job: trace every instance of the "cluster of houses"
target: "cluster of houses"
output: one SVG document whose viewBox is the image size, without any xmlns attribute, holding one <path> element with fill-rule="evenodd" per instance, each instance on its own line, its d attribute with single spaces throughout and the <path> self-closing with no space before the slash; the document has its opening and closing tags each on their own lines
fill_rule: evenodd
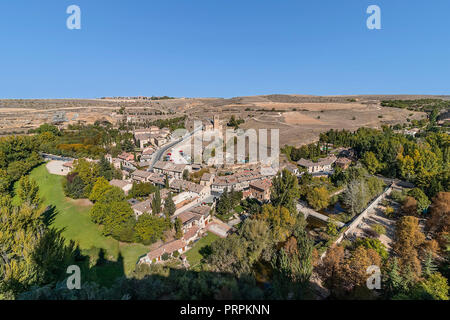
<svg viewBox="0 0 450 320">
<path fill-rule="evenodd" d="M 191 248 L 192 244 L 206 232 L 206 228 L 209 223 L 211 223 L 211 207 L 207 205 L 199 206 L 173 216 L 172 221 L 179 219 L 182 224 L 183 235 L 181 239 L 174 240 L 166 243 L 155 249 L 148 252 L 145 256 L 140 259 L 139 263 L 151 264 L 159 262 L 164 260 L 164 254 L 168 257 L 172 257 L 177 255 L 181 255 Z M 183 260 L 186 259 L 182 255 Z"/>
<path fill-rule="evenodd" d="M 168 142 L 168 138 L 170 134 L 170 128 L 164 128 L 160 129 L 160 128 L 156 126 L 152 126 L 144 129 L 138 129 L 134 130 L 134 138 L 136 142 L 142 150 L 143 149 L 149 146 L 160 147 Z"/>
<path fill-rule="evenodd" d="M 123 190 L 125 194 L 129 193 L 135 183 L 150 183 L 160 188 L 161 202 L 163 207 L 170 192 L 174 193 L 173 200 L 177 209 L 171 219 L 178 219 L 182 222 L 183 238 L 167 242 L 142 257 L 139 262 L 149 264 L 156 263 L 172 256 L 183 256 L 183 253 L 190 249 L 193 243 L 205 234 L 208 227 L 212 221 L 211 212 L 214 206 L 213 198 L 221 195 L 225 190 L 243 191 L 243 198 L 254 198 L 262 203 L 270 201 L 272 182 L 272 178 L 277 172 L 268 168 L 265 172 L 262 168 L 254 169 L 240 169 L 227 175 L 217 175 L 213 173 L 203 173 L 198 184 L 184 179 L 186 174 L 200 170 L 202 166 L 186 164 L 178 164 L 168 161 L 157 161 L 152 167 L 152 171 L 140 170 L 144 161 L 151 161 L 154 151 L 164 143 L 170 132 L 156 127 L 145 129 L 136 130 L 134 134 L 136 141 L 142 149 L 138 163 L 135 155 L 125 152 L 114 158 L 110 155 L 105 156 L 107 160 L 117 168 L 126 171 L 122 180 L 111 180 L 110 184 Z M 332 155 L 314 162 L 306 159 L 301 159 L 296 164 L 287 164 L 282 167 L 296 175 L 300 175 L 299 167 L 303 167 L 310 174 L 317 176 L 331 174 L 334 165 L 346 169 L 353 161 L 351 150 L 344 149 L 339 151 L 338 156 Z M 153 194 L 143 201 L 132 199 L 129 202 L 137 218 L 144 214 L 153 214 L 152 209 Z M 213 129 L 221 126 L 216 116 L 211 125 Z"/>
<path fill-rule="evenodd" d="M 133 133 L 135 142 L 140 148 L 141 152 L 135 154 L 127 152 L 124 152 L 115 157 L 109 154 L 104 157 L 117 169 L 121 169 L 125 178 L 130 172 L 137 170 L 138 167 L 143 167 L 148 166 L 151 162 L 156 149 L 167 143 L 170 138 L 170 128 L 160 128 L 156 126 L 152 126 L 145 129 L 135 129 Z"/>
<path fill-rule="evenodd" d="M 348 168 L 356 158 L 353 150 L 349 148 L 340 148 L 336 150 L 338 155 L 338 156 L 332 154 L 324 158 L 319 159 L 316 161 L 301 158 L 297 163 L 298 166 L 302 167 L 310 174 L 314 176 L 324 176 L 328 175 L 333 172 L 333 166 L 342 168 L 344 170 Z"/>
</svg>

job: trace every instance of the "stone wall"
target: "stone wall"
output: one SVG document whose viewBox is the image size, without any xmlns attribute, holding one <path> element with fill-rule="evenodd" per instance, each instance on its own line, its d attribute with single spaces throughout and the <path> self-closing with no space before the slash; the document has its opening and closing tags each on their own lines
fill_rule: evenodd
<svg viewBox="0 0 450 320">
<path fill-rule="evenodd" d="M 392 192 L 393 188 L 393 184 L 391 184 L 385 189 L 383 193 L 370 203 L 370 205 L 347 226 L 347 230 L 341 234 L 337 240 L 333 243 L 333 246 L 338 244 L 342 242 L 342 241 L 345 237 L 353 232 L 358 226 L 372 211 L 384 198 Z M 322 260 L 326 255 L 326 252 L 324 252 L 321 257 Z"/>
</svg>

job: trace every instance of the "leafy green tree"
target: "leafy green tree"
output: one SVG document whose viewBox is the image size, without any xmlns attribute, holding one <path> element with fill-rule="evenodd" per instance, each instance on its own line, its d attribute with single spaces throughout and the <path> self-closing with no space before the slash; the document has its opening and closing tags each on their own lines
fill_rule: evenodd
<svg viewBox="0 0 450 320">
<path fill-rule="evenodd" d="M 166 173 L 164 181 L 165 187 L 167 189 L 171 188 L 170 187 L 170 184 L 168 175 Z"/>
<path fill-rule="evenodd" d="M 125 200 L 120 202 L 113 202 L 109 205 L 109 209 L 107 214 L 104 220 L 104 227 L 103 231 L 102 231 L 104 235 L 111 235 L 116 238 L 118 238 L 120 234 L 123 230 L 126 224 L 130 222 L 131 219 L 134 219 L 134 213 L 129 204 Z"/>
<path fill-rule="evenodd" d="M 161 256 L 161 257 L 163 261 L 165 261 L 169 260 L 170 256 L 167 252 L 165 253 Z"/>
<path fill-rule="evenodd" d="M 9 164 L 7 169 L 7 173 L 10 179 L 10 180 L 15 181 L 19 180 L 29 169 L 29 167 L 25 162 L 21 161 L 14 161 Z"/>
<path fill-rule="evenodd" d="M 75 161 L 74 166 L 73 173 L 77 173 L 83 182 L 85 186 L 84 197 L 89 197 L 93 186 L 99 176 L 99 167 L 94 163 L 89 162 L 84 159 L 80 159 Z"/>
<path fill-rule="evenodd" d="M 41 204 L 41 200 L 39 196 L 39 188 L 35 180 L 32 179 L 28 176 L 23 176 L 19 181 L 19 185 L 17 194 L 22 202 L 22 203 L 26 203 L 33 207 L 37 207 Z"/>
<path fill-rule="evenodd" d="M 337 222 L 332 219 L 329 219 L 327 223 L 326 232 L 329 236 L 335 236 L 339 233 L 338 231 L 338 227 L 336 223 Z"/>
<path fill-rule="evenodd" d="M 176 206 L 173 200 L 171 191 L 169 194 L 164 204 L 164 213 L 167 218 L 169 218 L 173 215 L 174 215 L 176 210 Z"/>
<path fill-rule="evenodd" d="M 226 188 L 220 197 L 217 203 L 216 210 L 216 212 L 220 215 L 227 215 L 233 209 L 233 205 L 230 193 L 229 193 L 227 188 Z"/>
<path fill-rule="evenodd" d="M 368 193 L 367 186 L 364 180 L 354 180 L 349 183 L 346 190 L 343 194 L 343 202 L 353 216 L 361 212 L 362 212 L 369 200 L 369 197 Z"/>
<path fill-rule="evenodd" d="M 115 168 L 107 161 L 105 157 L 102 157 L 98 165 L 99 169 L 99 175 L 103 177 L 107 180 L 110 181 L 114 179 L 117 175 Z"/>
<path fill-rule="evenodd" d="M 223 239 L 219 239 L 210 245 L 211 253 L 207 258 L 207 262 L 212 271 L 219 272 L 226 272 L 239 275 L 251 272 L 251 267 L 248 262 L 247 257 L 247 243 L 245 239 L 236 234 L 235 234 Z"/>
<path fill-rule="evenodd" d="M 376 156 L 373 152 L 366 152 L 363 157 L 362 161 L 367 168 L 367 169 L 370 174 L 374 174 L 378 172 L 382 169 L 382 166 L 378 160 Z"/>
<path fill-rule="evenodd" d="M 134 182 L 132 188 L 129 193 L 129 197 L 132 198 L 136 198 L 141 199 L 139 198 L 144 198 L 155 192 L 158 188 L 150 183 L 138 183 Z"/>
<path fill-rule="evenodd" d="M 99 177 L 96 181 L 89 196 L 89 200 L 95 202 L 97 201 L 104 196 L 104 194 L 112 188 L 113 187 L 109 185 L 109 183 L 107 179 L 103 177 Z"/>
<path fill-rule="evenodd" d="M 8 175 L 6 170 L 0 169 L 0 194 L 5 193 L 7 192 L 11 184 L 11 181 Z"/>
<path fill-rule="evenodd" d="M 384 271 L 382 279 L 384 284 L 383 286 L 385 289 L 385 293 L 390 297 L 391 297 L 406 291 L 405 285 L 398 262 L 398 260 L 395 256 L 394 258 L 390 259 Z"/>
<path fill-rule="evenodd" d="M 297 177 L 288 171 L 289 170 L 284 169 L 283 171 L 278 173 L 276 177 L 274 177 L 272 181 L 271 196 L 271 200 L 272 204 L 276 207 L 280 206 L 288 208 L 292 212 L 296 212 L 296 202 L 300 195 Z"/>
<path fill-rule="evenodd" d="M 174 227 L 176 232 L 175 236 L 177 239 L 181 239 L 183 236 L 182 221 L 178 218 L 175 219 Z"/>
<path fill-rule="evenodd" d="M 434 262 L 433 255 L 434 254 L 430 251 L 428 251 L 425 256 L 425 260 L 423 262 L 422 272 L 424 277 L 429 277 L 429 276 L 437 271 L 437 267 Z"/>
<path fill-rule="evenodd" d="M 74 242 L 66 243 L 60 232 L 48 228 L 44 222 L 44 209 L 30 206 L 27 202 L 18 207 L 12 205 L 10 196 L 0 197 L 0 299 L 14 299 L 22 292 L 29 289 L 33 286 L 50 285 L 57 280 L 64 278 L 67 266 L 73 264 Z"/>
<path fill-rule="evenodd" d="M 166 219 L 157 217 L 151 214 L 142 214 L 138 219 L 134 229 L 135 229 L 136 234 L 140 241 L 147 245 L 151 244 L 159 240 L 164 238 L 164 232 L 170 228 L 170 224 Z"/>
<path fill-rule="evenodd" d="M 382 259 L 387 259 L 389 255 L 387 250 L 383 243 L 378 239 L 370 238 L 358 238 L 355 242 L 355 247 L 362 246 L 368 249 L 372 249 L 375 250 Z"/>
<path fill-rule="evenodd" d="M 420 282 L 421 287 L 425 293 L 429 295 L 432 299 L 437 300 L 449 300 L 449 296 L 448 294 L 449 288 L 447 279 L 437 272 L 432 274 L 424 281 Z"/>
<path fill-rule="evenodd" d="M 72 173 L 68 175 L 64 181 L 63 187 L 65 195 L 71 198 L 75 199 L 79 199 L 83 197 L 85 192 L 86 186 L 85 184 L 78 174 L 79 173 Z"/>
<path fill-rule="evenodd" d="M 422 190 L 418 188 L 415 188 L 410 190 L 407 194 L 412 197 L 417 201 L 417 210 L 419 214 L 423 213 L 428 208 L 431 203 L 431 202 L 426 195 Z"/>
<path fill-rule="evenodd" d="M 160 214 L 161 212 L 162 201 L 161 200 L 160 192 L 159 188 L 158 188 L 155 193 L 152 200 L 152 213 L 156 215 Z"/>
<path fill-rule="evenodd" d="M 61 135 L 60 134 L 60 130 L 55 126 L 47 123 L 43 123 L 39 128 L 35 129 L 35 132 L 39 134 L 46 133 L 48 132 L 51 133 L 55 136 Z"/>
<path fill-rule="evenodd" d="M 270 204 L 263 206 L 261 214 L 257 217 L 259 218 L 268 222 L 268 223 L 272 229 L 274 240 L 281 242 L 285 241 L 292 233 L 296 225 L 299 214 L 293 213 L 284 207 L 275 207 Z"/>
<path fill-rule="evenodd" d="M 307 193 L 306 197 L 309 204 L 310 205 L 316 210 L 320 210 L 329 206 L 330 200 L 329 192 L 325 186 L 321 186 L 323 187 L 315 187 Z"/>
<path fill-rule="evenodd" d="M 287 299 L 292 297 L 296 299 L 305 298 L 307 297 L 307 291 L 313 267 L 312 266 L 312 260 L 313 242 L 308 236 L 305 230 L 301 228 L 294 233 L 294 236 L 290 237 L 278 253 L 273 258 L 271 263 L 274 270 L 274 291 L 277 298 Z"/>
<path fill-rule="evenodd" d="M 96 202 L 90 211 L 90 216 L 93 222 L 99 224 L 104 224 L 110 209 L 110 205 L 106 203 L 100 202 Z"/>
<path fill-rule="evenodd" d="M 114 186 L 109 186 L 109 188 L 99 197 L 98 201 L 101 202 L 105 203 L 116 202 L 126 202 L 125 199 L 125 195 L 122 189 L 119 188 Z"/>
</svg>

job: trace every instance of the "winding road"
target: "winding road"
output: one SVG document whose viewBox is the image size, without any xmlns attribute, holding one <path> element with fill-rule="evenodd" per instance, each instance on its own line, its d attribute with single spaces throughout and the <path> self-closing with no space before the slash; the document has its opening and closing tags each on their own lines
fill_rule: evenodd
<svg viewBox="0 0 450 320">
<path fill-rule="evenodd" d="M 192 135 L 201 130 L 202 130 L 202 127 L 199 127 L 194 130 L 176 141 L 172 142 L 169 143 L 163 146 L 154 153 L 151 163 L 148 169 L 148 171 L 152 171 L 154 166 L 155 165 L 157 161 L 161 161 L 164 154 L 167 150 L 184 141 L 191 137 Z"/>
</svg>

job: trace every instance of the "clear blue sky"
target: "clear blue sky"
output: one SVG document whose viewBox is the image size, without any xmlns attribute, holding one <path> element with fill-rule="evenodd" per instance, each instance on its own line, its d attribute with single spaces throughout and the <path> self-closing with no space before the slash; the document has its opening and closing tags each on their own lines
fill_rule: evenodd
<svg viewBox="0 0 450 320">
<path fill-rule="evenodd" d="M 0 4 L 0 98 L 92 98 L 105 96 L 165 95 L 183 97 L 228 97 L 259 94 L 288 93 L 325 95 L 348 94 L 450 94 L 450 0 L 444 0 L 251 0 L 47 0 L 2 0 Z M 369 31 L 366 26 L 366 8 L 372 4 L 380 5 L 382 13 L 382 30 Z M 80 5 L 82 12 L 82 30 L 68 30 L 66 26 L 66 8 L 72 4 Z"/>
</svg>

